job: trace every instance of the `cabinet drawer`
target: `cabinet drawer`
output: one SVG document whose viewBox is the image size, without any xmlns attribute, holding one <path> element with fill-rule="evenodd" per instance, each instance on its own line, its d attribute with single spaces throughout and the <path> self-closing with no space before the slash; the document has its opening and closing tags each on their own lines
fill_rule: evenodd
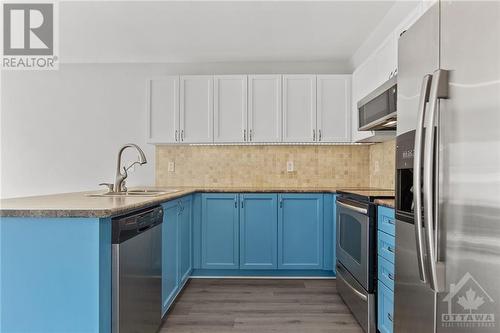
<svg viewBox="0 0 500 333">
<path fill-rule="evenodd" d="M 379 231 L 378 234 L 378 255 L 379 255 L 386 259 L 390 262 L 394 264 L 395 241 L 395 237 L 387 234 L 385 232 Z"/>
<path fill-rule="evenodd" d="M 384 258 L 380 256 L 378 256 L 378 280 L 382 282 L 392 291 L 394 291 L 394 264 L 390 262 Z"/>
<path fill-rule="evenodd" d="M 394 295 L 392 291 L 379 280 L 378 285 L 377 301 L 378 309 L 378 315 L 377 313 L 378 321 L 377 326 L 378 330 L 382 333 L 393 333 L 393 323 Z"/>
<path fill-rule="evenodd" d="M 383 231 L 390 235 L 395 236 L 395 214 L 393 209 L 386 207 L 382 206 L 378 206 L 377 226 L 379 230 Z"/>
</svg>

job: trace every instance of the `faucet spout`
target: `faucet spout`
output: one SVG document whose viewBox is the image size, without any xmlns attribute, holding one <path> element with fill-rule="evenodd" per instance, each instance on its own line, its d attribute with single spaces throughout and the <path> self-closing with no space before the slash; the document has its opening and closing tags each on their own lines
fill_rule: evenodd
<svg viewBox="0 0 500 333">
<path fill-rule="evenodd" d="M 142 165 L 147 163 L 147 160 L 143 151 L 139 146 L 135 144 L 130 143 L 121 147 L 118 153 L 116 172 L 114 187 L 114 192 L 123 192 L 123 181 L 127 178 L 128 174 L 127 172 L 130 168 L 136 164 Z M 131 165 L 127 167 L 122 167 L 122 153 L 128 148 L 135 148 L 138 153 L 138 160 Z M 123 168 L 123 174 L 121 169 Z"/>
</svg>

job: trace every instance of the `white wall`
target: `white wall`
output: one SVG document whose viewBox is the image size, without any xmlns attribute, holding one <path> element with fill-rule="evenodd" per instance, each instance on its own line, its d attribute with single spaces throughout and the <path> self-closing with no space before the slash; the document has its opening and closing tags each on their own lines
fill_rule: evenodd
<svg viewBox="0 0 500 333">
<path fill-rule="evenodd" d="M 158 64 L 61 64 L 58 71 L 1 71 L 1 101 L 0 142 L 1 146 L 0 185 L 0 194 L 2 198 L 97 189 L 99 182 L 113 182 L 118 148 L 128 142 L 137 143 L 145 152 L 149 162 L 129 175 L 128 185 L 150 185 L 154 183 L 154 146 L 146 144 L 146 81 L 148 77 L 165 74 L 217 74 L 250 73 L 349 73 L 347 63 L 256 63 Z M 126 160 L 134 160 L 135 154 L 127 154 Z"/>
</svg>

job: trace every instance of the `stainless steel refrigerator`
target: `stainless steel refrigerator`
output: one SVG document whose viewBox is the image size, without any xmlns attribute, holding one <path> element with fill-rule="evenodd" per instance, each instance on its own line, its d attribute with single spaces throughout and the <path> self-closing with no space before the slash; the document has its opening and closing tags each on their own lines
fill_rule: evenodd
<svg viewBox="0 0 500 333">
<path fill-rule="evenodd" d="M 500 332 L 500 1 L 440 1 L 434 5 L 400 37 L 398 60 L 398 114 L 396 160 L 396 237 L 394 327 L 396 333 L 469 332 Z"/>
</svg>

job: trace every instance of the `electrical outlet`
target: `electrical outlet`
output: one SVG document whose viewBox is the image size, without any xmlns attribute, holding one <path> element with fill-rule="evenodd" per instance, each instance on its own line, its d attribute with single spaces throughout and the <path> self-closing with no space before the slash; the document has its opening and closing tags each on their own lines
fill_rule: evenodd
<svg viewBox="0 0 500 333">
<path fill-rule="evenodd" d="M 172 161 L 168 163 L 168 171 L 170 172 L 174 172 L 175 170 L 175 162 Z"/>
<path fill-rule="evenodd" d="M 287 161 L 287 172 L 294 172 L 294 162 L 292 161 Z"/>
</svg>

